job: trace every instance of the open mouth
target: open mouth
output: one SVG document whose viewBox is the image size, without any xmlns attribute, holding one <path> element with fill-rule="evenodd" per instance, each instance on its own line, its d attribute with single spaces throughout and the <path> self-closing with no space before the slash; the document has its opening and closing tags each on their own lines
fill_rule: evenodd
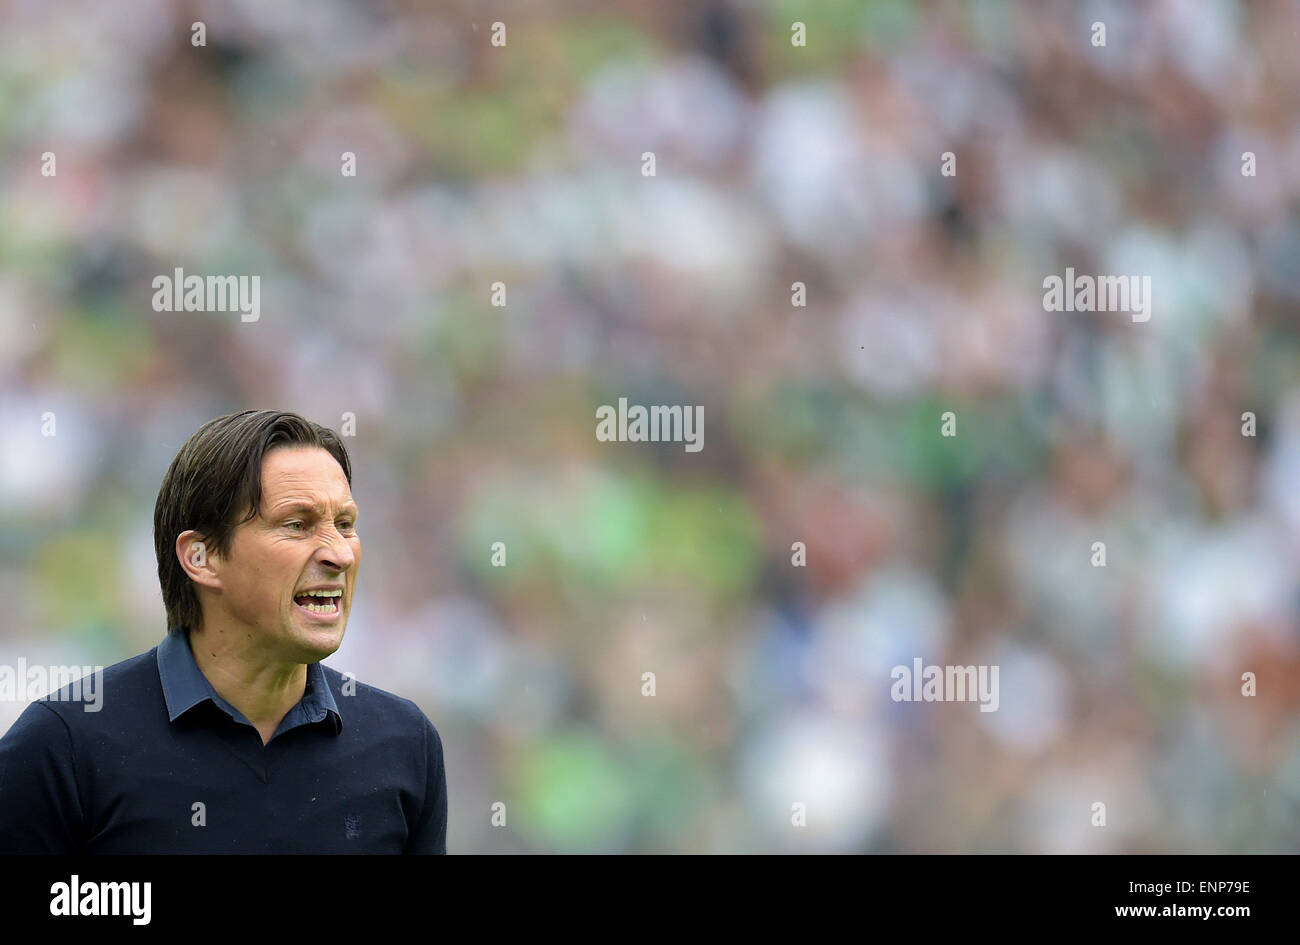
<svg viewBox="0 0 1300 945">
<path fill-rule="evenodd" d="M 295 596 L 294 601 L 297 606 L 310 613 L 321 616 L 331 616 L 339 614 L 341 606 L 342 589 L 323 591 L 314 591 Z"/>
</svg>

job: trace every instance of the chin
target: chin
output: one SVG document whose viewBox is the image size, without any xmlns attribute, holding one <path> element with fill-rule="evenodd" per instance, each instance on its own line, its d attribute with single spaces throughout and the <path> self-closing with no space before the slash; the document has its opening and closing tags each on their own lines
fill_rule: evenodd
<svg viewBox="0 0 1300 945">
<path fill-rule="evenodd" d="M 339 649 L 343 640 L 346 622 L 345 618 L 339 620 L 338 624 L 334 626 L 307 628 L 295 627 L 292 637 L 302 654 L 311 657 L 304 662 L 317 662 L 331 655 Z"/>
<path fill-rule="evenodd" d="M 307 642 L 310 647 L 321 651 L 326 655 L 330 655 L 339 649 L 342 644 L 345 628 L 341 621 L 339 627 L 317 631 L 310 635 Z"/>
</svg>

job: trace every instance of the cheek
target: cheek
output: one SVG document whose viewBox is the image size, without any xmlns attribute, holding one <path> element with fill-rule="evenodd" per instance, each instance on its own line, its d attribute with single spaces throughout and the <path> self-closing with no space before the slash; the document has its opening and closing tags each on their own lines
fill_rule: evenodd
<svg viewBox="0 0 1300 945">
<path fill-rule="evenodd" d="M 242 569 L 238 583 L 238 593 L 244 600 L 261 608 L 276 606 L 282 603 L 292 603 L 291 594 L 293 588 L 297 585 L 300 563 L 284 550 L 272 548 L 261 548 L 245 557 L 246 567 Z"/>
</svg>

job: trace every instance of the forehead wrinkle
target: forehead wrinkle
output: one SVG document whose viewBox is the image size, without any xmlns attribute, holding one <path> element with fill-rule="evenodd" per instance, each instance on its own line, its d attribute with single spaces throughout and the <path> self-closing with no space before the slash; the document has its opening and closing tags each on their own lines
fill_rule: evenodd
<svg viewBox="0 0 1300 945">
<path fill-rule="evenodd" d="M 306 499 L 298 497 L 290 497 L 279 501 L 271 508 L 271 514 L 277 514 L 288 511 L 305 510 L 318 513 L 332 503 L 323 504 L 315 499 Z M 349 498 L 332 504 L 338 511 L 357 512 L 357 504 Z"/>
<path fill-rule="evenodd" d="M 277 514 L 295 503 L 301 503 L 319 509 L 334 506 L 342 508 L 353 501 L 348 483 L 339 465 L 331 456 L 329 464 L 318 463 L 310 452 L 298 456 L 278 451 L 268 454 L 264 460 L 262 497 L 269 514 Z"/>
<path fill-rule="evenodd" d="M 263 489 L 263 498 L 269 508 L 274 512 L 282 510 L 296 504 L 308 506 L 318 510 L 332 506 L 339 509 L 356 506 L 355 501 L 346 486 L 329 495 L 329 486 L 323 486 L 313 479 L 297 483 L 279 483 L 280 488 L 273 491 Z"/>
</svg>

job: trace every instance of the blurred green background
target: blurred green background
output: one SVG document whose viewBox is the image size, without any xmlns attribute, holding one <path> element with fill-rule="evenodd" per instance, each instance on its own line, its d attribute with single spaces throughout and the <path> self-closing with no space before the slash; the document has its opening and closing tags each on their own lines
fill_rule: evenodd
<svg viewBox="0 0 1300 945">
<path fill-rule="evenodd" d="M 347 412 L 365 561 L 345 641 L 328 665 L 419 702 L 443 735 L 450 784 L 450 852 L 1295 852 L 1300 831 L 1300 381 L 1296 328 L 1300 288 L 1300 5 L 1290 2 L 534 2 L 10 2 L 0 8 L 0 660 L 108 665 L 154 646 L 165 632 L 150 530 L 156 490 L 175 451 L 204 420 L 251 407 L 289 409 L 338 430 Z M 999 665 L 1000 708 L 890 701 L 890 668 L 924 662 Z M 1151 276 L 1153 316 L 1043 311 L 1042 279 L 1065 270 Z M 261 276 L 261 315 L 153 311 L 151 279 L 173 271 Z M 704 445 L 597 442 L 595 409 L 628 402 L 704 406 Z M 944 411 L 957 414 L 957 437 L 939 436 Z M 25 707 L 0 702 L 1 732 Z M 1107 567 L 1091 566 L 1093 541 L 1107 543 Z M 494 541 L 507 544 L 507 567 L 490 566 Z M 1258 695 L 1242 697 L 1241 673 L 1257 674 Z M 794 802 L 807 805 L 807 827 L 790 825 Z M 806 543 L 807 566 L 791 566 L 793 542 Z M 807 306 L 791 306 L 793 282 L 806 284 Z"/>
</svg>

